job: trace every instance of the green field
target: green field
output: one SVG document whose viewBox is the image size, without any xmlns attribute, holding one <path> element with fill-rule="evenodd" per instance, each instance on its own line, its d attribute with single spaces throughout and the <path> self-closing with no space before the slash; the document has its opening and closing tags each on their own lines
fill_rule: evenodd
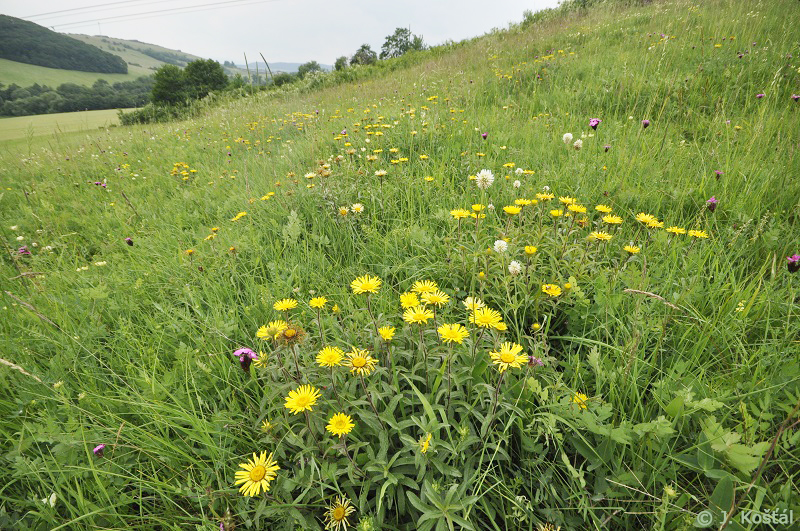
<svg viewBox="0 0 800 531">
<path fill-rule="evenodd" d="M 281 89 L 201 102 L 189 121 L 32 138 L 23 154 L 0 149 L 0 284 L 0 529 L 391 530 L 587 530 L 794 529 L 800 512 L 800 174 L 800 28 L 792 17 L 796 0 L 677 2 L 570 2 L 483 37 L 340 72 L 309 77 Z"/>
<path fill-rule="evenodd" d="M 0 142 L 17 141 L 34 137 L 81 131 L 90 131 L 111 126 L 119 125 L 118 111 L 114 109 L 29 116 L 4 118 L 0 118 Z"/>
</svg>

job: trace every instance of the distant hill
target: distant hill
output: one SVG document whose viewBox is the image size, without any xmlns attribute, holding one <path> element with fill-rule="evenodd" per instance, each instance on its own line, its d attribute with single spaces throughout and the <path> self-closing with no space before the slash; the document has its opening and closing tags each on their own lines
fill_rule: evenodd
<svg viewBox="0 0 800 531">
<path fill-rule="evenodd" d="M 40 25 L 10 16 L 0 15 L 0 57 L 8 60 L 51 68 L 89 72 L 126 74 L 128 70 L 127 63 L 119 56 L 103 51 L 96 47 L 65 35 L 57 33 Z"/>
</svg>

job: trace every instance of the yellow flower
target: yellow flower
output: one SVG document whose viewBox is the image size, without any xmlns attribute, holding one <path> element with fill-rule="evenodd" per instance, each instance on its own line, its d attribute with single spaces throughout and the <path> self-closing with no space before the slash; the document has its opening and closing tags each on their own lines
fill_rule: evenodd
<svg viewBox="0 0 800 531">
<path fill-rule="evenodd" d="M 325 527 L 326 531 L 346 531 L 347 527 L 349 524 L 347 517 L 355 511 L 355 509 L 347 498 L 343 497 L 338 497 L 333 504 L 329 507 L 325 514 Z"/>
<path fill-rule="evenodd" d="M 238 213 L 230 220 L 234 222 L 235 222 L 239 220 L 243 217 L 247 215 L 247 213 L 243 211 Z"/>
<path fill-rule="evenodd" d="M 567 206 L 568 210 L 575 213 L 586 213 L 587 210 L 585 206 L 579 205 L 573 203 Z"/>
<path fill-rule="evenodd" d="M 273 426 L 268 420 L 264 420 L 261 425 L 261 427 L 262 431 L 267 432 L 272 431 L 270 430 L 274 427 Z"/>
<path fill-rule="evenodd" d="M 504 206 L 503 209 L 504 212 L 509 215 L 516 215 L 520 213 L 522 208 L 519 206 Z"/>
<path fill-rule="evenodd" d="M 575 393 L 570 401 L 578 405 L 580 409 L 587 409 L 586 401 L 587 402 L 589 397 L 583 393 Z"/>
<path fill-rule="evenodd" d="M 635 219 L 640 222 L 646 225 L 653 222 L 657 222 L 658 221 L 656 217 L 650 214 L 646 214 L 646 213 L 641 212 L 637 214 Z"/>
<path fill-rule="evenodd" d="M 266 452 L 263 452 L 259 455 L 253 452 L 253 459 L 239 465 L 243 470 L 239 470 L 235 472 L 235 481 L 234 485 L 242 484 L 239 490 L 244 496 L 251 497 L 259 495 L 261 491 L 268 492 L 270 487 L 270 482 L 276 478 L 276 473 L 279 468 L 271 452 L 268 457 Z"/>
<path fill-rule="evenodd" d="M 536 198 L 541 201 L 547 201 L 551 200 L 555 197 L 554 194 L 546 193 L 536 193 Z"/>
<path fill-rule="evenodd" d="M 542 292 L 553 297 L 559 296 L 562 292 L 561 288 L 557 285 L 551 284 L 546 284 L 542 285 Z"/>
<path fill-rule="evenodd" d="M 284 299 L 274 302 L 273 308 L 277 311 L 287 311 L 296 307 L 298 304 L 297 300 L 288 298 Z"/>
<path fill-rule="evenodd" d="M 276 321 L 271 321 L 268 325 L 260 327 L 257 332 L 257 337 L 265 340 L 272 339 L 276 339 L 279 334 L 288 327 L 288 323 L 282 320 L 278 320 Z"/>
<path fill-rule="evenodd" d="M 422 305 L 417 306 L 406 309 L 403 315 L 404 322 L 405 321 L 412 324 L 425 324 L 428 320 L 433 318 L 433 312 Z"/>
<path fill-rule="evenodd" d="M 354 424 L 351 416 L 342 413 L 338 413 L 333 415 L 326 426 L 326 430 L 332 434 L 340 437 L 351 432 L 354 427 Z"/>
<path fill-rule="evenodd" d="M 701 238 L 705 239 L 709 237 L 707 233 L 705 231 L 697 230 L 690 230 L 689 229 L 688 234 L 690 237 Z"/>
<path fill-rule="evenodd" d="M 186 254 L 190 256 L 196 252 L 192 249 L 189 249 L 185 251 Z"/>
<path fill-rule="evenodd" d="M 350 367 L 351 374 L 356 374 L 367 376 L 373 372 L 378 362 L 378 360 L 372 357 L 367 350 L 353 347 L 351 352 L 347 353 L 347 358 L 344 363 L 345 367 Z"/>
<path fill-rule="evenodd" d="M 473 312 L 478 309 L 485 307 L 485 303 L 479 299 L 470 296 L 465 298 L 462 302 L 466 309 Z"/>
<path fill-rule="evenodd" d="M 316 359 L 317 363 L 322 367 L 332 367 L 340 365 L 344 355 L 344 353 L 340 348 L 336 347 L 326 346 L 318 352 Z"/>
<path fill-rule="evenodd" d="M 343 217 L 347 216 L 349 209 L 347 206 L 340 206 L 338 210 L 339 214 Z"/>
<path fill-rule="evenodd" d="M 338 313 L 340 312 L 340 308 L 338 304 L 334 304 L 334 305 L 332 308 L 332 312 L 334 313 Z"/>
<path fill-rule="evenodd" d="M 421 453 L 426 454 L 429 449 L 431 445 L 432 433 L 428 433 L 421 437 L 418 441 Z"/>
<path fill-rule="evenodd" d="M 429 292 L 422 292 L 421 299 L 424 304 L 428 304 L 436 306 L 441 307 L 449 302 L 450 298 L 447 294 L 442 291 L 437 289 L 437 290 Z"/>
<path fill-rule="evenodd" d="M 636 254 L 640 252 L 640 247 L 632 245 L 627 245 L 622 248 L 630 254 Z"/>
<path fill-rule="evenodd" d="M 536 253 L 538 249 L 536 246 L 525 246 L 524 249 L 526 255 L 532 255 Z"/>
<path fill-rule="evenodd" d="M 309 304 L 311 308 L 320 309 L 324 308 L 328 301 L 326 297 L 320 296 L 322 297 L 318 297 L 312 298 L 309 302 Z"/>
<path fill-rule="evenodd" d="M 382 339 L 387 342 L 392 340 L 395 334 L 395 327 L 387 326 L 383 326 L 378 329 L 378 332 Z"/>
<path fill-rule="evenodd" d="M 462 345 L 464 339 L 470 335 L 468 331 L 462 324 L 444 324 L 437 328 L 442 341 L 442 342 L 447 343 L 455 342 Z"/>
<path fill-rule="evenodd" d="M 311 385 L 302 385 L 294 390 L 290 391 L 288 396 L 285 399 L 285 408 L 290 410 L 294 415 L 305 411 L 311 411 L 312 407 L 320 396 L 320 391 Z"/>
<path fill-rule="evenodd" d="M 653 228 L 662 228 L 664 227 L 664 223 L 663 221 L 659 221 L 655 219 L 647 223 L 647 227 L 652 229 Z"/>
<path fill-rule="evenodd" d="M 369 275 L 365 275 L 357 278 L 351 282 L 351 289 L 356 294 L 373 293 L 373 294 L 377 293 L 381 286 L 382 282 L 378 277 L 373 277 Z"/>
<path fill-rule="evenodd" d="M 606 205 L 602 204 L 595 206 L 595 210 L 602 213 L 610 213 L 612 210 L 612 208 Z"/>
<path fill-rule="evenodd" d="M 476 212 L 479 212 L 485 209 L 486 207 L 485 205 L 481 204 L 474 204 L 472 205 L 471 206 L 472 210 Z"/>
<path fill-rule="evenodd" d="M 668 228 L 667 227 L 666 232 L 667 232 L 678 235 L 679 234 L 686 234 L 686 229 L 680 227 L 674 226 L 672 226 Z"/>
<path fill-rule="evenodd" d="M 576 200 L 577 199 L 567 196 L 561 196 L 560 195 L 559 200 L 562 204 L 569 205 L 574 204 Z"/>
<path fill-rule="evenodd" d="M 433 292 L 437 290 L 438 286 L 436 282 L 429 280 L 425 280 L 421 281 L 418 281 L 413 284 L 411 291 L 420 294 L 420 295 L 429 292 Z"/>
<path fill-rule="evenodd" d="M 405 309 L 420 305 L 420 302 L 416 293 L 406 292 L 400 295 L 400 299 L 401 307 Z"/>
<path fill-rule="evenodd" d="M 620 224 L 623 222 L 623 218 L 619 216 L 609 214 L 602 217 L 602 221 L 609 224 Z"/>
<path fill-rule="evenodd" d="M 520 368 L 524 364 L 528 362 L 528 356 L 519 354 L 521 353 L 523 347 L 519 344 L 508 342 L 503 342 L 499 351 L 490 352 L 490 356 L 493 363 L 498 366 L 498 370 L 502 373 L 509 368 Z"/>
<path fill-rule="evenodd" d="M 487 307 L 483 307 L 475 310 L 469 317 L 469 321 L 479 327 L 486 328 L 494 328 L 499 330 L 503 325 L 501 314 L 496 310 Z"/>
<path fill-rule="evenodd" d="M 453 217 L 454 219 L 459 220 L 470 216 L 470 212 L 468 210 L 462 209 L 455 209 L 450 211 L 450 213 Z"/>
<path fill-rule="evenodd" d="M 612 239 L 612 235 L 602 231 L 594 231 L 589 234 L 588 239 L 592 241 L 608 241 Z"/>
<path fill-rule="evenodd" d="M 550 215 L 555 218 L 560 217 L 563 215 L 563 210 L 557 209 L 553 209 L 555 210 L 550 210 Z"/>
</svg>

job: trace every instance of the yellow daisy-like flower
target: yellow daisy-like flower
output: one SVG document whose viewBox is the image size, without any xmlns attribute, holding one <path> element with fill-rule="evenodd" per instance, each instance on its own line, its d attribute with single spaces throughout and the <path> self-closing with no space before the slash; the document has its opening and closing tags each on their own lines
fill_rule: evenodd
<svg viewBox="0 0 800 531">
<path fill-rule="evenodd" d="M 503 209 L 504 212 L 509 215 L 516 215 L 520 213 L 522 209 L 520 206 L 514 206 L 508 205 L 510 206 L 504 206 Z"/>
<path fill-rule="evenodd" d="M 664 222 L 662 221 L 658 221 L 657 219 L 647 223 L 647 227 L 652 229 L 657 228 L 663 228 L 664 226 Z"/>
<path fill-rule="evenodd" d="M 524 251 L 526 255 L 532 255 L 536 253 L 538 249 L 536 246 L 524 246 Z"/>
<path fill-rule="evenodd" d="M 479 327 L 486 328 L 494 328 L 498 330 L 504 326 L 500 312 L 488 307 L 483 307 L 475 310 L 469 317 L 469 321 Z"/>
<path fill-rule="evenodd" d="M 686 234 L 686 229 L 679 227 L 675 226 L 671 226 L 666 229 L 665 228 L 666 232 L 678 235 Z"/>
<path fill-rule="evenodd" d="M 640 252 L 640 247 L 632 245 L 627 245 L 623 247 L 624 250 L 630 254 L 636 254 Z"/>
<path fill-rule="evenodd" d="M 243 211 L 238 213 L 231 219 L 232 222 L 236 222 L 248 214 L 247 213 Z"/>
<path fill-rule="evenodd" d="M 571 397 L 571 402 L 577 404 L 580 409 L 587 409 L 586 403 L 588 400 L 588 396 L 583 393 L 576 393 Z"/>
<path fill-rule="evenodd" d="M 345 206 L 342 206 L 338 208 L 338 212 L 340 216 L 345 217 L 349 212 L 349 207 Z"/>
<path fill-rule="evenodd" d="M 689 230 L 687 234 L 691 237 L 700 238 L 704 239 L 709 238 L 709 236 L 705 231 L 699 230 Z"/>
<path fill-rule="evenodd" d="M 658 221 L 656 217 L 650 214 L 646 214 L 646 213 L 641 212 L 637 214 L 635 219 L 640 222 L 646 225 L 647 224 L 656 221 Z"/>
<path fill-rule="evenodd" d="M 577 199 L 567 196 L 560 196 L 559 198 L 559 202 L 566 205 L 570 205 L 575 203 Z"/>
<path fill-rule="evenodd" d="M 329 300 L 325 297 L 320 296 L 322 297 L 318 297 L 312 298 L 309 302 L 309 304 L 311 308 L 320 309 L 324 308 L 328 301 Z"/>
<path fill-rule="evenodd" d="M 337 497 L 334 503 L 329 507 L 325 514 L 325 529 L 328 531 L 346 531 L 349 524 L 347 519 L 349 515 L 353 513 L 355 509 L 347 498 L 343 497 Z"/>
<path fill-rule="evenodd" d="M 523 198 L 519 198 L 521 199 L 517 199 L 514 201 L 515 205 L 523 207 L 536 203 L 532 200 L 527 199 Z"/>
<path fill-rule="evenodd" d="M 619 216 L 609 214 L 602 217 L 602 221 L 608 224 L 619 224 L 623 223 L 623 218 Z"/>
<path fill-rule="evenodd" d="M 289 409 L 294 415 L 305 411 L 311 411 L 312 407 L 320 396 L 320 391 L 311 385 L 301 385 L 300 387 L 289 392 L 289 394 L 285 399 L 285 408 Z"/>
<path fill-rule="evenodd" d="M 184 253 L 190 256 L 196 252 L 192 249 L 187 249 Z"/>
<path fill-rule="evenodd" d="M 436 282 L 429 280 L 425 280 L 421 281 L 418 281 L 413 284 L 411 291 L 417 293 L 421 295 L 425 293 L 432 292 L 438 290 L 438 286 Z"/>
<path fill-rule="evenodd" d="M 563 210 L 557 209 L 553 209 L 555 210 L 550 210 L 550 215 L 555 218 L 560 217 L 563 215 Z"/>
<path fill-rule="evenodd" d="M 486 207 L 485 205 L 481 204 L 474 204 L 472 205 L 471 206 L 472 210 L 476 212 L 479 212 L 485 209 Z"/>
<path fill-rule="evenodd" d="M 344 363 L 345 366 L 350 368 L 350 373 L 367 376 L 373 372 L 378 362 L 378 360 L 372 357 L 367 350 L 353 347 L 351 352 L 347 353 L 347 358 Z"/>
<path fill-rule="evenodd" d="M 274 339 L 284 330 L 289 326 L 287 322 L 282 320 L 278 320 L 269 322 L 268 325 L 260 327 L 257 332 L 257 337 L 266 340 L 270 339 Z"/>
<path fill-rule="evenodd" d="M 387 342 L 392 340 L 395 334 L 395 327 L 387 326 L 383 326 L 378 329 L 378 332 L 382 339 Z"/>
<path fill-rule="evenodd" d="M 424 304 L 428 304 L 436 306 L 441 307 L 449 302 L 450 296 L 438 289 L 430 292 L 423 292 L 421 295 L 421 299 Z"/>
<path fill-rule="evenodd" d="M 426 454 L 429 449 L 430 449 L 432 437 L 432 433 L 428 433 L 425 435 L 421 436 L 418 442 L 421 453 Z"/>
<path fill-rule="evenodd" d="M 468 296 L 461 302 L 466 308 L 469 311 L 473 312 L 480 308 L 485 307 L 485 303 L 481 300 L 477 298 L 471 297 L 473 296 Z"/>
<path fill-rule="evenodd" d="M 595 206 L 595 210 L 599 212 L 604 213 L 606 214 L 611 212 L 612 208 L 609 206 L 602 204 Z"/>
<path fill-rule="evenodd" d="M 261 427 L 262 431 L 267 432 L 271 431 L 273 427 L 273 426 L 270 421 L 266 420 L 264 420 L 261 425 Z"/>
<path fill-rule="evenodd" d="M 406 292 L 400 295 L 400 299 L 401 307 L 405 309 L 420 305 L 420 302 L 416 293 L 410 292 Z"/>
<path fill-rule="evenodd" d="M 239 465 L 243 470 L 237 470 L 235 473 L 235 481 L 234 485 L 243 485 L 238 489 L 243 495 L 249 497 L 258 496 L 263 489 L 264 493 L 269 491 L 271 481 L 277 477 L 276 473 L 279 468 L 271 453 L 262 452 L 260 455 L 253 453 L 253 459 Z"/>
<path fill-rule="evenodd" d="M 337 413 L 332 416 L 325 429 L 331 433 L 331 434 L 340 437 L 351 432 L 354 427 L 352 417 L 343 413 Z"/>
<path fill-rule="evenodd" d="M 557 297 L 557 296 L 561 295 L 562 291 L 561 287 L 557 285 L 553 284 L 546 284 L 542 285 L 542 292 L 553 297 Z"/>
<path fill-rule="evenodd" d="M 499 351 L 490 352 L 490 356 L 493 363 L 498 366 L 498 370 L 502 373 L 509 368 L 519 368 L 528 362 L 528 356 L 519 354 L 523 348 L 521 345 L 509 342 L 503 342 Z"/>
<path fill-rule="evenodd" d="M 322 367 L 332 367 L 340 365 L 344 356 L 344 352 L 338 347 L 326 346 L 318 352 L 316 359 L 317 363 Z"/>
<path fill-rule="evenodd" d="M 412 324 L 425 324 L 426 322 L 434 317 L 433 312 L 422 305 L 417 306 L 406 309 L 403 315 L 404 322 L 405 321 Z"/>
<path fill-rule="evenodd" d="M 294 299 L 284 299 L 274 302 L 273 308 L 277 311 L 287 311 L 297 307 L 298 301 Z"/>
<path fill-rule="evenodd" d="M 555 197 L 554 194 L 546 193 L 536 193 L 536 198 L 541 201 L 547 201 L 551 200 Z"/>
<path fill-rule="evenodd" d="M 450 343 L 454 342 L 462 345 L 464 339 L 470 335 L 468 331 L 462 324 L 444 324 L 437 328 L 440 336 L 443 343 Z"/>
<path fill-rule="evenodd" d="M 586 213 L 587 210 L 585 206 L 579 205 L 574 203 L 567 206 L 568 210 L 575 213 Z"/>
<path fill-rule="evenodd" d="M 459 220 L 470 216 L 470 212 L 468 210 L 462 209 L 455 209 L 450 211 L 451 217 L 452 215 L 454 219 Z"/>
<path fill-rule="evenodd" d="M 592 241 L 609 241 L 613 236 L 603 231 L 594 231 L 589 234 L 588 239 Z"/>
<path fill-rule="evenodd" d="M 377 293 L 381 286 L 382 282 L 378 277 L 373 277 L 369 275 L 365 275 L 357 278 L 351 282 L 351 289 L 356 294 L 373 293 L 373 294 Z"/>
</svg>

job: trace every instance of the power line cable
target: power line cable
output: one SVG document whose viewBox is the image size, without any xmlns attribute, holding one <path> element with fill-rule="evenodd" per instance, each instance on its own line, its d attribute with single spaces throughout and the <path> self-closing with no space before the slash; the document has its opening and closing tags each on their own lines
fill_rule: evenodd
<svg viewBox="0 0 800 531">
<path fill-rule="evenodd" d="M 93 5 L 50 12 L 27 16 L 18 17 L 24 19 L 30 19 L 42 17 L 51 18 L 46 16 L 50 15 L 68 13 L 76 11 L 95 10 L 101 10 L 110 9 L 105 6 L 115 6 L 123 4 L 129 4 L 142 2 L 145 0 L 122 0 L 124 1 L 119 1 Z M 177 1 L 175 0 L 158 0 L 156 1 L 149 1 L 144 4 L 162 3 L 170 1 Z"/>
</svg>

